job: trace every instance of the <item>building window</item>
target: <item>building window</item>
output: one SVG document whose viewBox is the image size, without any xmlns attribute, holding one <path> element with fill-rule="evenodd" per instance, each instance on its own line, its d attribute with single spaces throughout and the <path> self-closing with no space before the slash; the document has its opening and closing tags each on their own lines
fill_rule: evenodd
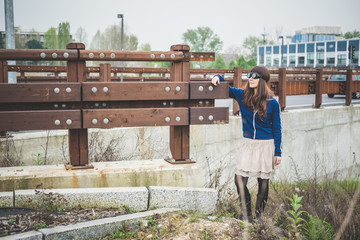
<svg viewBox="0 0 360 240">
<path fill-rule="evenodd" d="M 307 56 L 307 65 L 313 65 L 314 63 L 314 53 L 308 53 Z"/>
<path fill-rule="evenodd" d="M 299 56 L 298 59 L 298 65 L 304 65 L 305 63 L 305 57 L 303 56 Z"/>
<path fill-rule="evenodd" d="M 318 52 L 317 55 L 317 64 L 319 65 L 323 65 L 324 63 L 324 53 L 322 52 Z"/>
<path fill-rule="evenodd" d="M 266 66 L 271 66 L 271 57 L 267 57 L 266 60 Z"/>
<path fill-rule="evenodd" d="M 337 64 L 340 65 L 346 65 L 346 54 L 339 54 L 337 57 Z"/>
<path fill-rule="evenodd" d="M 259 62 L 262 66 L 264 63 L 264 55 L 259 55 Z"/>
<path fill-rule="evenodd" d="M 291 65 L 295 65 L 296 61 L 296 56 L 289 56 L 289 64 Z"/>
<path fill-rule="evenodd" d="M 282 66 L 287 66 L 287 57 L 285 57 L 283 58 L 283 62 Z"/>
<path fill-rule="evenodd" d="M 273 61 L 273 66 L 279 66 L 279 58 L 274 58 Z"/>
<path fill-rule="evenodd" d="M 359 59 L 359 51 L 355 51 L 355 54 L 353 55 L 355 55 L 353 59 L 350 60 L 351 64 L 356 64 L 357 66 Z"/>
<path fill-rule="evenodd" d="M 329 64 L 334 65 L 335 63 L 335 58 L 333 57 L 328 57 L 327 60 L 327 64 Z"/>
<path fill-rule="evenodd" d="M 271 46 L 267 46 L 266 49 L 266 54 L 271 54 Z"/>
</svg>

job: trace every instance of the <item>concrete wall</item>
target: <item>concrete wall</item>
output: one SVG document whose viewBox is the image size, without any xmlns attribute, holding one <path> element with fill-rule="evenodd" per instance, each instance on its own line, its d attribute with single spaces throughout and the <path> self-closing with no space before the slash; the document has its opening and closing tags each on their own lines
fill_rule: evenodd
<svg viewBox="0 0 360 240">
<path fill-rule="evenodd" d="M 321 175 L 343 169 L 347 169 L 360 161 L 360 105 L 329 107 L 322 109 L 309 109 L 293 110 L 282 113 L 283 133 L 283 162 L 276 172 L 275 179 L 296 180 L 313 176 L 314 174 Z M 116 161 L 123 160 L 162 159 L 171 155 L 169 149 L 169 127 L 147 127 L 145 128 L 122 128 L 103 130 L 90 130 L 89 136 L 90 154 L 93 159 L 112 160 Z M 196 161 L 203 170 L 205 182 L 209 184 L 217 172 L 221 177 L 221 182 L 232 182 L 234 171 L 234 162 L 242 140 L 241 117 L 230 117 L 230 123 L 225 125 L 213 125 L 191 126 L 191 159 Z M 15 133 L 13 138 L 9 140 L 10 148 L 4 148 L 5 140 L 0 140 L 3 146 L 1 150 L 2 156 L 9 154 L 14 159 L 26 165 L 34 165 L 37 153 L 44 157 L 47 148 L 47 162 L 52 164 L 65 162 L 68 158 L 67 131 L 45 131 L 34 133 Z"/>
</svg>

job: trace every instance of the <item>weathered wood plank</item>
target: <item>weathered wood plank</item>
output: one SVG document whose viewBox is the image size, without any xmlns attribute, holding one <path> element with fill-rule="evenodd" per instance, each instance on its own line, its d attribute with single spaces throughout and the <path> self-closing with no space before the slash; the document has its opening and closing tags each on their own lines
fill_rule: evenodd
<svg viewBox="0 0 360 240">
<path fill-rule="evenodd" d="M 124 127 L 147 126 L 177 126 L 188 125 L 188 108 L 131 108 L 127 109 L 122 109 L 90 110 L 83 110 L 83 128 L 103 128 Z"/>
<path fill-rule="evenodd" d="M 169 52 L 163 51 L 114 51 L 104 50 L 106 51 L 100 50 L 80 50 L 80 60 L 89 61 L 128 61 L 178 61 L 183 60 L 184 56 L 182 52 L 168 51 Z"/>
<path fill-rule="evenodd" d="M 0 84 L 0 103 L 31 102 L 72 102 L 81 101 L 80 88 L 80 83 L 51 83 L 43 84 L 39 83 L 17 84 L 8 84 Z"/>
<path fill-rule="evenodd" d="M 0 60 L 39 60 L 37 61 L 43 60 L 47 60 L 45 61 L 52 60 L 56 61 L 61 60 L 75 60 L 79 57 L 78 56 L 77 50 L 64 50 L 40 49 L 42 50 L 36 49 L 0 49 Z"/>
<path fill-rule="evenodd" d="M 229 83 L 225 82 L 217 86 L 213 86 L 210 81 L 200 81 L 196 82 L 190 82 L 190 99 L 224 99 L 229 97 L 229 89 L 228 91 Z"/>
<path fill-rule="evenodd" d="M 83 83 L 83 101 L 113 101 L 136 100 L 171 100 L 188 99 L 189 95 L 188 91 L 189 87 L 188 83 L 184 83 L 176 82 L 172 83 L 168 82 L 147 82 L 127 83 L 121 82 L 123 83 Z"/>
<path fill-rule="evenodd" d="M 68 129 L 81 128 L 81 114 L 80 110 L 64 110 L 60 111 L 4 111 L 0 112 L 0 130 L 30 130 L 53 129 Z"/>
<path fill-rule="evenodd" d="M 224 124 L 229 122 L 229 108 L 227 107 L 194 107 L 190 108 L 190 125 L 211 124 Z"/>
</svg>

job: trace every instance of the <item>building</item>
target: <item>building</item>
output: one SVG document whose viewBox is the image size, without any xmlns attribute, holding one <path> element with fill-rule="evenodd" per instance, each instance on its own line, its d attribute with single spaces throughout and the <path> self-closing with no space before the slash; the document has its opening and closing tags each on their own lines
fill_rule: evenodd
<svg viewBox="0 0 360 240">
<path fill-rule="evenodd" d="M 360 38 L 346 39 L 340 37 L 341 31 L 340 27 L 309 27 L 296 32 L 292 39 L 291 43 L 282 44 L 282 42 L 277 44 L 258 46 L 257 55 L 257 64 L 262 66 L 273 67 L 281 67 L 281 58 L 283 58 L 283 62 L 282 66 L 287 67 L 313 67 L 336 66 L 359 66 L 359 46 Z M 350 48 L 354 51 L 349 54 Z M 351 54 L 352 59 L 348 59 Z M 283 54 L 281 51 L 283 48 Z"/>
</svg>

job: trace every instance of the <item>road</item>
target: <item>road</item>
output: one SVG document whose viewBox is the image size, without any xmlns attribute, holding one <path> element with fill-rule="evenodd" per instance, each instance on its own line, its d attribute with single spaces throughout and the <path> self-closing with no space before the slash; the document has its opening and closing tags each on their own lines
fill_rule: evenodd
<svg viewBox="0 0 360 240">
<path fill-rule="evenodd" d="M 315 104 L 315 95 L 297 95 L 293 96 L 287 96 L 286 99 L 286 110 L 297 109 L 308 108 L 312 108 L 313 104 Z M 329 106 L 344 105 L 345 103 L 345 96 L 339 95 L 335 95 L 334 98 L 330 98 L 325 94 L 323 94 L 322 99 L 322 106 L 324 107 Z M 223 100 L 216 100 L 215 105 L 217 107 L 229 107 L 229 110 L 232 111 L 232 100 L 230 99 L 225 99 Z M 352 99 L 352 104 L 360 104 L 360 99 Z M 275 98 L 278 100 L 277 96 Z"/>
</svg>

